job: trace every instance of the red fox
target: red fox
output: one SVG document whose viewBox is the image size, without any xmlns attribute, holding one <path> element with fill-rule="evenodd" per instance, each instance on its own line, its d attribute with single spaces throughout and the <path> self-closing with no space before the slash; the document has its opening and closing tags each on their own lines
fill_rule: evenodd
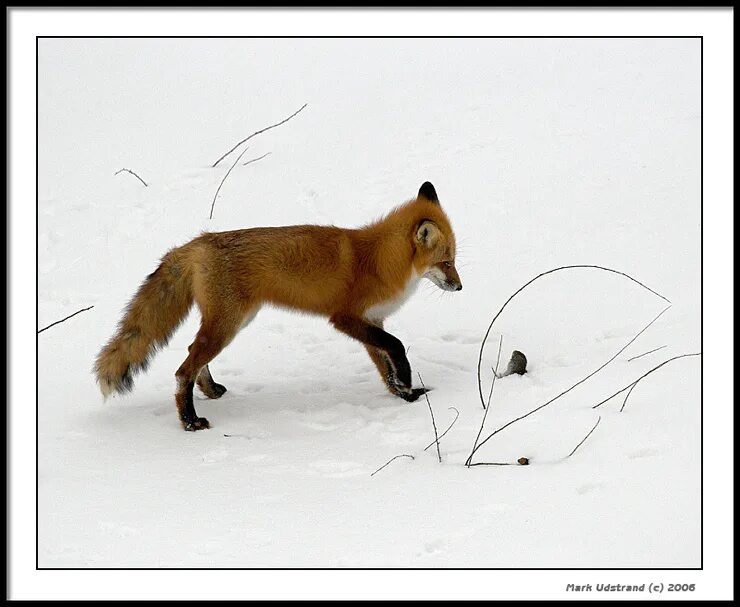
<svg viewBox="0 0 740 607">
<path fill-rule="evenodd" d="M 184 429 L 190 431 L 210 428 L 208 420 L 197 415 L 193 403 L 193 388 L 196 383 L 208 398 L 220 398 L 227 389 L 213 380 L 208 365 L 250 321 L 265 303 L 326 317 L 336 329 L 363 343 L 391 393 L 412 402 L 427 390 L 412 387 L 411 370 L 402 341 L 383 329 L 384 319 L 399 308 L 424 276 L 446 292 L 463 289 L 455 264 L 455 236 L 432 183 L 424 182 L 416 196 L 380 220 L 358 229 L 310 225 L 257 228 L 203 234 L 164 255 L 158 268 L 147 277 L 127 306 L 116 333 L 97 356 L 94 370 L 103 396 L 131 391 L 135 373 L 146 370 L 151 356 L 165 344 L 196 302 L 202 316 L 200 327 L 185 360 L 176 372 L 176 407 Z"/>
</svg>

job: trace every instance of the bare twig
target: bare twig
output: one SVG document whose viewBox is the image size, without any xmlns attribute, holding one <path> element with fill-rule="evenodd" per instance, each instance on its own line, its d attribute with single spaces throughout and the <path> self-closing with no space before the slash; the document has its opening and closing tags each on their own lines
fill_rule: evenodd
<svg viewBox="0 0 740 607">
<path fill-rule="evenodd" d="M 593 427 L 588 433 L 568 455 L 566 458 L 571 457 L 577 450 L 587 439 L 594 431 L 600 422 L 601 421 L 601 417 L 600 415 L 596 423 Z"/>
<path fill-rule="evenodd" d="M 466 464 L 467 467 L 482 466 L 502 466 L 517 465 L 516 463 L 510 462 L 478 462 Z"/>
<path fill-rule="evenodd" d="M 684 354 L 673 357 L 663 362 L 650 370 L 636 380 L 628 384 L 624 387 L 615 392 L 592 407 L 594 409 L 599 407 L 621 393 L 627 390 L 632 391 L 637 383 L 658 369 L 670 362 L 677 359 L 694 356 L 700 356 L 702 353 L 691 353 L 687 354 Z M 622 411 L 629 395 L 629 393 L 624 401 L 620 411 Z"/>
<path fill-rule="evenodd" d="M 429 399 L 428 394 L 425 390 L 424 394 L 427 402 L 431 417 L 434 431 L 435 440 L 439 463 L 443 462 L 442 461 L 441 454 L 439 444 L 439 436 L 438 436 L 436 424 L 431 405 Z M 426 391 L 426 388 L 422 379 L 420 373 L 416 372 L 423 387 Z"/>
<path fill-rule="evenodd" d="M 633 357 L 627 360 L 629 361 L 626 362 L 630 362 L 652 353 L 660 350 L 667 347 L 667 345 L 664 345 L 659 347 L 639 355 Z"/>
<path fill-rule="evenodd" d="M 473 454 L 489 440 L 494 436 L 511 425 L 533 414 L 565 395 L 579 385 L 583 383 L 600 371 L 616 358 L 644 332 L 666 312 L 671 307 L 669 306 L 664 309 L 616 353 L 611 358 L 585 377 L 543 404 L 516 418 L 508 422 L 494 431 L 482 441 L 478 445 L 471 454 L 471 459 Z"/>
<path fill-rule="evenodd" d="M 393 461 L 399 458 L 406 457 L 406 458 L 410 458 L 413 460 L 415 459 L 413 455 L 403 454 L 399 454 L 401 455 L 397 455 L 392 458 L 385 464 L 378 469 L 369 476 L 371 476 L 375 475 L 378 472 L 387 466 Z"/>
<path fill-rule="evenodd" d="M 209 219 L 212 219 L 214 209 L 216 200 L 221 188 L 223 185 L 226 179 L 244 154 L 249 148 L 247 147 L 240 153 L 236 160 L 232 165 L 227 172 L 219 185 L 217 190 L 214 196 L 212 203 Z"/>
<path fill-rule="evenodd" d="M 592 407 L 592 409 L 596 409 L 624 391 L 631 388 L 635 384 L 634 383 L 629 384 L 623 388 L 617 391 L 604 399 Z"/>
<path fill-rule="evenodd" d="M 70 315 L 43 328 L 37 331 L 37 335 L 44 331 L 73 317 L 82 312 L 92 309 L 95 305 L 82 309 Z"/>
<path fill-rule="evenodd" d="M 490 408 L 490 404 L 497 375 L 498 366 L 500 361 L 500 357 L 502 346 L 503 335 L 501 334 L 497 357 L 496 367 L 493 370 L 493 377 L 488 399 L 488 403 L 485 409 L 481 424 L 472 449 L 470 454 L 464 464 L 469 467 L 471 464 L 472 457 L 476 450 L 477 445 L 483 430 L 488 412 Z"/>
<path fill-rule="evenodd" d="M 700 356 L 702 353 L 691 353 L 677 356 L 667 360 L 655 367 L 646 373 L 636 380 L 628 392 L 619 411 L 621 412 L 623 411 L 629 397 L 631 393 L 640 381 L 660 368 L 668 363 L 672 361 L 680 358 L 684 358 L 694 356 Z"/>
<path fill-rule="evenodd" d="M 670 301 L 666 298 L 629 275 L 619 271 L 596 265 L 579 264 L 559 267 L 542 273 L 533 278 L 521 287 L 512 295 L 507 300 L 495 315 L 488 328 L 482 341 L 480 348 L 477 371 L 479 394 L 481 403 L 485 409 L 485 404 L 483 399 L 481 369 L 484 348 L 489 334 L 495 322 L 512 299 L 528 286 L 543 276 L 566 269 L 587 268 L 596 269 L 620 275 L 625 277 L 662 299 L 670 304 Z"/>
<path fill-rule="evenodd" d="M 433 441 L 428 445 L 424 449 L 424 451 L 428 450 L 430 447 L 442 439 L 449 431 L 456 422 L 459 416 L 459 411 L 454 407 L 448 407 L 448 410 L 455 410 L 455 417 L 446 430 L 441 434 L 437 440 Z"/>
<path fill-rule="evenodd" d="M 262 155 L 262 156 L 252 159 L 242 164 L 242 166 L 245 166 L 260 160 L 271 154 L 273 152 L 267 152 L 267 153 Z"/>
<path fill-rule="evenodd" d="M 281 125 L 285 123 L 304 109 L 307 105 L 307 102 L 298 110 L 288 117 L 281 121 L 277 123 L 257 131 L 253 133 L 239 142 L 235 145 L 227 152 L 220 157 L 211 167 L 214 168 L 227 156 L 235 150 L 241 145 L 250 139 L 266 131 Z"/>
<path fill-rule="evenodd" d="M 127 168 L 123 168 L 113 174 L 115 175 L 114 176 L 119 174 L 122 172 L 127 172 L 134 176 L 146 187 L 148 187 L 148 185 L 139 175 Z"/>
</svg>

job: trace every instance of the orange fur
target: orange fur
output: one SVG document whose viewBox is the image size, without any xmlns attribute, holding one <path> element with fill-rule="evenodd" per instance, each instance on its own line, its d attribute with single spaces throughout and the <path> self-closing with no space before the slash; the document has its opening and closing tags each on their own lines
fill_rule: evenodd
<svg viewBox="0 0 740 607">
<path fill-rule="evenodd" d="M 437 201 L 428 199 L 420 192 L 419 196 L 396 208 L 380 220 L 358 229 L 310 225 L 257 228 L 204 234 L 166 254 L 157 270 L 146 279 L 129 305 L 116 334 L 97 357 L 95 370 L 103 395 L 131 390 L 133 373 L 146 368 L 147 361 L 156 348 L 164 345 L 195 301 L 202 315 L 201 328 L 177 374 L 179 380 L 178 405 L 182 418 L 193 415 L 182 411 L 193 409 L 179 395 L 197 378 L 207 393 L 214 392 L 207 364 L 230 342 L 246 320 L 250 320 L 264 303 L 336 319 L 341 318 L 363 319 L 370 308 L 393 300 L 401 295 L 411 279 L 420 277 L 432 268 L 437 278 L 446 280 L 450 288 L 462 288 L 454 266 L 455 240 L 449 220 Z M 381 357 L 368 349 L 382 374 Z M 374 324 L 382 326 L 382 318 Z"/>
</svg>

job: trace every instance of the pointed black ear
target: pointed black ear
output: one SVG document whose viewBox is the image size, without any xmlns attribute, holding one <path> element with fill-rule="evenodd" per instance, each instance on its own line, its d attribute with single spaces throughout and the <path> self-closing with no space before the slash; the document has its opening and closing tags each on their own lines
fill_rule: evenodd
<svg viewBox="0 0 740 607">
<path fill-rule="evenodd" d="M 422 197 L 432 202 L 439 203 L 436 191 L 434 187 L 429 181 L 423 183 L 419 190 L 418 197 Z"/>
</svg>

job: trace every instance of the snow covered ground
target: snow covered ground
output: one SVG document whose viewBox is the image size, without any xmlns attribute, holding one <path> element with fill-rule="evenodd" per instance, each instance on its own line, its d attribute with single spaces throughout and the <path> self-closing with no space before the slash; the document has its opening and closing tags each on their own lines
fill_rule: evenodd
<svg viewBox="0 0 740 607">
<path fill-rule="evenodd" d="M 39 327 L 93 304 L 94 308 L 39 334 L 39 478 L 38 560 L 41 567 L 694 567 L 701 565 L 700 504 L 700 358 L 679 359 L 650 376 L 635 389 L 621 414 L 621 396 L 593 411 L 592 406 L 670 356 L 700 351 L 700 47 L 697 39 L 135 40 L 40 40 L 39 45 Z M 408 404 L 387 394 L 363 348 L 336 332 L 322 319 L 267 309 L 210 365 L 215 378 L 230 390 L 219 401 L 196 397 L 196 410 L 211 421 L 211 431 L 183 433 L 174 408 L 174 372 L 184 358 L 198 322 L 194 311 L 131 394 L 103 404 L 90 367 L 132 293 L 165 251 L 207 230 L 304 223 L 360 226 L 413 195 L 424 180 L 432 180 L 457 232 L 462 293 L 443 293 L 428 282 L 386 326 L 408 346 L 412 367 L 433 390 L 429 395 L 440 433 L 459 410 L 459 419 L 441 442 L 442 465 L 437 462 L 427 401 Z M 608 367 L 551 405 L 506 429 L 480 449 L 475 460 L 509 462 L 528 456 L 531 465 L 464 467 L 482 419 L 476 376 L 479 345 L 491 318 L 513 292 L 540 272 L 565 264 L 598 264 L 628 273 L 671 300 L 673 306 Z M 600 367 L 666 306 L 665 302 L 619 275 L 571 269 L 540 279 L 517 296 L 494 326 L 484 356 L 484 391 L 487 395 L 501 334 L 504 360 L 517 348 L 529 358 L 529 373 L 497 381 L 484 435 L 556 395 Z M 291 114 L 305 103 L 309 106 L 289 122 L 252 140 L 243 160 L 271 155 L 230 173 L 208 220 L 213 194 L 236 156 L 211 169 L 211 164 L 238 140 Z M 602 415 L 600 425 L 575 454 L 566 457 Z M 127 173 L 113 174 L 124 166 L 141 175 L 148 187 Z M 416 458 L 399 458 L 371 477 L 387 460 L 403 452 Z M 628 358 L 667 346 L 635 361 Z"/>
</svg>

